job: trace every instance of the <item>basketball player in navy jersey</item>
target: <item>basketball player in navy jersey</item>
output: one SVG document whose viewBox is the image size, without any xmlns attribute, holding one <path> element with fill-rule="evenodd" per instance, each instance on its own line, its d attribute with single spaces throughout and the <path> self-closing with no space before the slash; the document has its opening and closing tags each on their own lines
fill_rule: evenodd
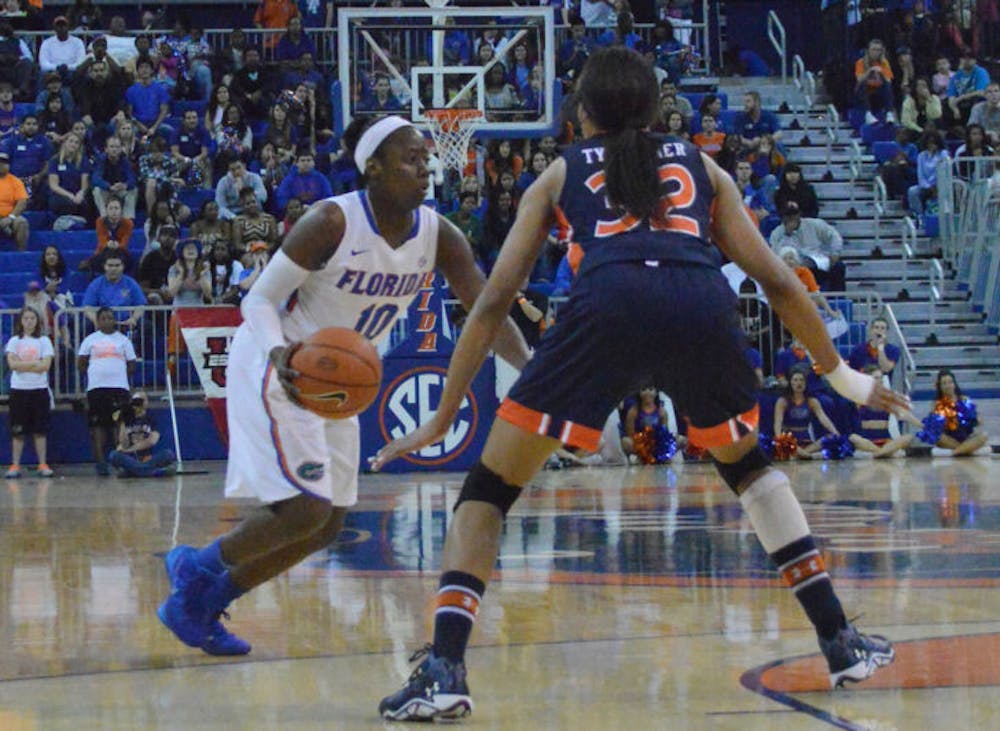
<svg viewBox="0 0 1000 731">
<path fill-rule="evenodd" d="M 720 251 L 761 284 L 786 326 L 802 340 L 837 391 L 854 401 L 887 410 L 907 411 L 908 400 L 844 364 L 828 337 L 816 309 L 792 271 L 773 254 L 745 212 L 740 194 L 729 176 L 691 144 L 646 131 L 656 115 L 656 77 L 640 55 L 624 48 L 607 48 L 589 58 L 578 86 L 579 116 L 586 139 L 566 150 L 524 194 L 515 222 L 487 284 L 467 320 L 452 358 L 439 409 L 432 421 L 380 450 L 373 467 L 444 437 L 465 392 L 482 363 L 519 286 L 532 269 L 557 206 L 563 209 L 585 253 L 566 306 L 501 406 L 479 462 L 471 470 L 460 493 L 445 543 L 432 646 L 403 689 L 381 701 L 380 715 L 395 720 L 457 719 L 472 711 L 463 656 L 486 584 L 495 564 L 504 517 L 528 481 L 560 444 L 595 450 L 606 415 L 646 378 L 661 386 L 690 421 L 688 439 L 710 452 L 724 481 L 736 492 L 760 540 L 815 625 L 834 685 L 864 679 L 895 656 L 889 641 L 859 633 L 846 619 L 786 474 L 773 468 L 758 443 L 755 375 L 743 355 L 746 344 L 734 295 L 720 271 Z"/>
<path fill-rule="evenodd" d="M 218 619 L 234 599 L 330 544 L 338 535 L 348 508 L 356 502 L 360 447 L 358 419 L 327 420 L 299 406 L 288 360 L 296 344 L 320 329 L 335 326 L 353 328 L 375 343 L 384 338 L 437 266 L 467 309 L 485 285 L 465 236 L 453 224 L 422 204 L 429 186 L 428 154 L 423 137 L 408 121 L 392 116 L 377 120 L 355 120 L 343 135 L 344 145 L 367 180 L 367 189 L 316 202 L 294 227 L 241 304 L 244 321 L 233 338 L 227 371 L 227 413 L 230 441 L 225 494 L 231 497 L 256 497 L 265 505 L 231 531 L 202 549 L 178 545 L 165 558 L 172 591 L 157 613 L 163 623 L 184 643 L 218 656 L 249 653 L 251 645 L 227 630 Z M 513 322 L 506 320 L 497 351 L 518 369 L 528 358 L 527 346 Z"/>
</svg>

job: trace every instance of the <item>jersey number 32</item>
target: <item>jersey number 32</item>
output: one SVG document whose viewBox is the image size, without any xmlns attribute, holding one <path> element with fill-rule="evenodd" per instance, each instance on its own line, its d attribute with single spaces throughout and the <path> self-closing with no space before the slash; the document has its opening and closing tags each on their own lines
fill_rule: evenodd
<svg viewBox="0 0 1000 731">
<path fill-rule="evenodd" d="M 697 191 L 694 179 L 690 171 L 684 166 L 674 163 L 659 166 L 659 180 L 668 186 L 668 191 L 660 201 L 660 212 L 647 219 L 650 230 L 657 231 L 669 231 L 702 238 L 701 227 L 696 219 L 679 213 L 690 206 L 696 201 Z M 640 226 L 641 220 L 628 213 L 614 220 L 598 220 L 595 226 L 594 236 L 598 238 L 608 237 L 628 232 Z M 584 183 L 592 193 L 597 194 L 605 187 L 606 179 L 603 170 L 590 175 Z M 613 207 L 608 203 L 607 208 Z"/>
</svg>

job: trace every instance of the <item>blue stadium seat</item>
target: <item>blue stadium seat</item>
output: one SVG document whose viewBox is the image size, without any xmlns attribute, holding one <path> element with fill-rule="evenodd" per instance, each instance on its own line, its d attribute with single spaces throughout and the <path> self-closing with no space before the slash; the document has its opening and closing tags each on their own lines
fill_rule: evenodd
<svg viewBox="0 0 1000 731">
<path fill-rule="evenodd" d="M 33 279 L 37 279 L 37 273 L 33 272 L 6 272 L 0 272 L 0 292 L 5 300 L 8 294 L 23 294 L 26 289 L 28 282 Z"/>
<path fill-rule="evenodd" d="M 841 312 L 849 323 L 853 321 L 853 309 L 854 305 L 853 301 L 849 299 L 832 298 L 828 301 L 832 308 Z"/>
<path fill-rule="evenodd" d="M 864 124 L 866 114 L 866 110 L 852 108 L 847 111 L 847 120 L 855 132 L 859 132 Z"/>
<path fill-rule="evenodd" d="M 146 245 L 146 237 L 145 232 L 142 226 L 137 225 L 131 236 L 127 247 L 130 253 L 132 253 L 134 257 L 140 256 Z"/>
<path fill-rule="evenodd" d="M 36 252 L 5 251 L 0 253 L 0 271 L 4 272 L 31 271 L 38 269 L 39 257 Z"/>
<path fill-rule="evenodd" d="M 52 214 L 47 211 L 25 211 L 23 215 L 28 222 L 31 231 L 50 229 L 53 219 Z"/>
<path fill-rule="evenodd" d="M 214 199 L 215 193 L 213 189 L 185 189 L 178 192 L 178 197 L 180 201 L 191 209 L 193 217 L 197 217 L 200 210 L 205 201 Z"/>
<path fill-rule="evenodd" d="M 73 292 L 81 292 L 85 291 L 90 281 L 90 274 L 86 271 L 73 270 L 68 272 L 64 280 L 63 284 L 66 289 Z M 78 299 L 77 302 L 81 303 L 83 299 Z"/>
<path fill-rule="evenodd" d="M 938 237 L 940 233 L 939 216 L 926 214 L 921 216 L 921 225 L 924 233 L 928 236 L 934 238 Z"/>
<path fill-rule="evenodd" d="M 85 259 L 89 257 L 93 254 L 93 249 L 61 249 L 64 259 L 66 262 L 68 271 L 76 271 L 80 263 Z"/>
<path fill-rule="evenodd" d="M 894 141 L 896 133 L 896 125 L 878 122 L 874 124 L 866 124 L 861 127 L 861 136 L 863 143 L 867 146 L 871 146 L 878 142 Z"/>
<path fill-rule="evenodd" d="M 14 108 L 15 115 L 20 121 L 27 113 L 35 111 L 36 105 L 32 102 L 21 102 L 15 103 Z"/>
<path fill-rule="evenodd" d="M 720 118 L 719 121 L 723 130 L 728 134 L 732 133 L 734 130 L 734 124 L 736 117 L 739 112 L 735 110 L 724 109 L 720 114 Z"/>
<path fill-rule="evenodd" d="M 207 107 L 207 102 L 200 100 L 176 100 L 172 102 L 171 111 L 171 115 L 182 119 L 185 112 L 192 109 L 198 112 L 200 118 L 203 115 Z"/>
</svg>

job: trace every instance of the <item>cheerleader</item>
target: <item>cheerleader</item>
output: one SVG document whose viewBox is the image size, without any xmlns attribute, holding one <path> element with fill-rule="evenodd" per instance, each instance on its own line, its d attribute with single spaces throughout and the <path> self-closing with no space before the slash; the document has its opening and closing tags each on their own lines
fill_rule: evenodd
<svg viewBox="0 0 1000 731">
<path fill-rule="evenodd" d="M 964 396 L 953 373 L 943 368 L 937 374 L 935 405 L 932 412 L 944 418 L 944 428 L 935 446 L 950 450 L 953 456 L 970 456 L 988 442 L 988 435 L 979 425 L 974 404 L 968 397 Z"/>
</svg>

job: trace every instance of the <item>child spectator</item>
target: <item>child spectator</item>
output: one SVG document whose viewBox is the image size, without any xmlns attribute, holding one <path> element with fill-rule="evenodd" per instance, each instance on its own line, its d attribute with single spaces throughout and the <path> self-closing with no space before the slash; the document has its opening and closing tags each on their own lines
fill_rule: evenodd
<svg viewBox="0 0 1000 731">
<path fill-rule="evenodd" d="M 481 246 L 483 234 L 483 223 L 481 219 L 475 212 L 478 205 L 478 195 L 473 192 L 465 192 L 460 195 L 460 205 L 459 210 L 446 215 L 446 218 L 456 225 L 463 233 L 474 251 L 479 251 Z M 535 153 L 540 155 L 543 153 Z"/>
<path fill-rule="evenodd" d="M 809 293 L 811 298 L 819 307 L 822 312 L 830 319 L 843 319 L 843 314 L 831 307 L 828 301 L 821 291 L 812 272 L 806 267 L 802 266 L 798 251 L 793 247 L 787 246 L 778 251 L 779 256 L 789 268 L 793 271 Z"/>
<path fill-rule="evenodd" d="M 701 116 L 701 132 L 693 136 L 692 140 L 699 149 L 714 159 L 722 149 L 726 136 L 724 132 L 718 130 L 717 125 L 717 118 L 710 114 Z"/>
<path fill-rule="evenodd" d="M 54 354 L 52 343 L 43 333 L 42 316 L 31 307 L 23 306 L 14 324 L 14 335 L 5 346 L 7 364 L 11 371 L 9 411 L 12 440 L 12 462 L 5 475 L 8 480 L 21 477 L 21 460 L 26 435 L 32 435 L 38 463 L 37 472 L 38 477 L 52 477 L 54 473 L 47 463 L 47 433 L 49 428 L 50 402 L 48 374 Z"/>
<path fill-rule="evenodd" d="M 108 455 L 108 461 L 116 470 L 119 477 L 161 477 L 175 474 L 175 456 L 170 449 L 158 446 L 160 434 L 147 410 L 148 406 L 148 398 L 144 392 L 138 391 L 132 394 L 128 404 L 121 406 L 117 413 L 117 427 L 118 433 L 117 448 Z"/>
<path fill-rule="evenodd" d="M 935 72 L 931 78 L 931 89 L 934 95 L 938 97 L 942 101 L 946 98 L 948 89 L 953 73 L 951 69 L 951 61 L 945 56 L 940 56 L 935 63 Z"/>
<path fill-rule="evenodd" d="M 252 172 L 259 175 L 266 191 L 268 200 L 273 200 L 283 180 L 291 171 L 290 163 L 283 162 L 271 142 L 265 142 L 258 154 L 258 158 L 251 162 L 248 169 Z"/>
<path fill-rule="evenodd" d="M 111 198 L 107 203 L 105 215 L 97 219 L 96 226 L 97 246 L 93 255 L 79 264 L 80 270 L 89 270 L 93 279 L 104 273 L 104 261 L 111 252 L 116 252 L 121 258 L 127 274 L 131 269 L 131 254 L 128 249 L 128 244 L 134 228 L 134 222 L 130 219 L 123 217 L 123 207 L 121 201 L 116 198 Z"/>
<path fill-rule="evenodd" d="M 280 225 L 279 229 L 280 237 L 283 239 L 305 212 L 305 207 L 299 199 L 293 197 L 289 200 L 285 210 L 285 216 Z"/>
</svg>

